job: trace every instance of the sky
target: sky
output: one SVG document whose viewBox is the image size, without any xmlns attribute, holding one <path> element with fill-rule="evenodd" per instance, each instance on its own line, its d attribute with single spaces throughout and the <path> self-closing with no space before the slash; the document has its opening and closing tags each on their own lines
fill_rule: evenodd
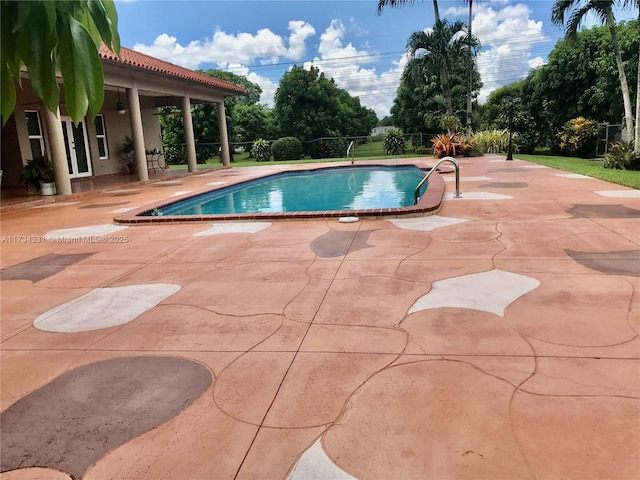
<svg viewBox="0 0 640 480">
<path fill-rule="evenodd" d="M 379 16 L 376 11 L 377 0 L 293 0 L 283 1 L 261 0 L 117 0 L 121 45 L 191 69 L 222 69 L 244 76 L 263 88 L 260 103 L 270 107 L 282 75 L 294 65 L 316 66 L 328 76 L 335 79 L 337 86 L 360 98 L 363 105 L 374 110 L 380 119 L 389 114 L 403 69 L 407 62 L 406 42 L 413 32 L 430 28 L 434 23 L 433 1 L 420 1 L 397 8 L 386 7 Z M 531 69 L 547 63 L 549 53 L 557 41 L 563 37 L 563 29 L 551 23 L 550 16 L 553 0 L 474 0 L 472 30 L 483 46 L 477 60 L 483 84 L 478 100 L 483 103 L 491 91 L 525 77 Z M 450 21 L 468 21 L 468 8 L 463 0 L 439 0 L 440 16 Z M 616 11 L 616 20 L 632 19 L 638 13 L 629 9 Z M 587 18 L 585 27 L 599 23 L 595 18 Z"/>
</svg>

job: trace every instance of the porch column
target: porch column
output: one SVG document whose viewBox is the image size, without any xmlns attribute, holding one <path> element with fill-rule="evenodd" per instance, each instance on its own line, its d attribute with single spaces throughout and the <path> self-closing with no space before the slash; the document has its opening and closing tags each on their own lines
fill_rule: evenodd
<svg viewBox="0 0 640 480">
<path fill-rule="evenodd" d="M 52 161 L 54 168 L 55 181 L 57 194 L 64 195 L 71 194 L 72 190 L 66 153 L 64 136 L 60 116 L 59 107 L 54 114 L 48 108 L 44 108 L 45 114 L 45 122 L 49 138 L 50 154 L 50 160 Z"/>
<path fill-rule="evenodd" d="M 219 124 L 219 131 L 221 146 L 221 153 L 223 166 L 230 167 L 229 146 L 226 121 L 225 108 L 224 101 L 220 101 L 222 102 L 217 102 L 217 109 Z"/>
<path fill-rule="evenodd" d="M 149 179 L 147 165 L 145 147 L 144 133 L 141 114 L 141 110 L 137 86 L 134 84 L 131 88 L 127 89 L 132 137 L 134 148 L 134 157 L 139 181 L 145 181 Z"/>
<path fill-rule="evenodd" d="M 197 172 L 197 163 L 194 133 L 191 111 L 191 105 L 189 96 L 184 96 L 182 99 L 182 109 L 186 149 L 188 169 L 189 172 Z"/>
</svg>

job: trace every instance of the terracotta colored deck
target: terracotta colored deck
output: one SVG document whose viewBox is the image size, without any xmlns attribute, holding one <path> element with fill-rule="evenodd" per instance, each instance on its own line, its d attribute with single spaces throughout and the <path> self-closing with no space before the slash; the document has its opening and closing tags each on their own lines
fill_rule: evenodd
<svg viewBox="0 0 640 480">
<path fill-rule="evenodd" d="M 597 180 L 498 156 L 460 160 L 463 199 L 452 199 L 452 175 L 445 176 L 446 197 L 436 215 L 363 220 L 350 225 L 327 219 L 116 226 L 113 217 L 155 202 L 289 167 L 277 165 L 222 170 L 145 185 L 124 185 L 98 194 L 2 213 L 1 276 L 1 479 L 276 479 L 638 479 L 640 468 L 640 192 Z"/>
</svg>

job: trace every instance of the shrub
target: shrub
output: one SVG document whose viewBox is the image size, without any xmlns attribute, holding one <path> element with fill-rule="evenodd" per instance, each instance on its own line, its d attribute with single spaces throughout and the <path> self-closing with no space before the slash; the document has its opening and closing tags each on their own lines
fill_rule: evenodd
<svg viewBox="0 0 640 480">
<path fill-rule="evenodd" d="M 568 121 L 564 124 L 563 129 L 558 135 L 561 150 L 570 156 L 587 157 L 592 155 L 595 150 L 595 143 L 597 139 L 598 131 L 598 125 L 596 121 L 587 119 L 583 117 L 578 117 Z"/>
<path fill-rule="evenodd" d="M 275 161 L 287 160 L 299 160 L 302 156 L 302 143 L 297 137 L 283 137 L 274 141 L 270 148 Z"/>
<path fill-rule="evenodd" d="M 384 151 L 386 155 L 399 155 L 405 153 L 405 143 L 403 135 L 401 130 L 397 129 L 391 129 L 385 133 L 383 141 L 383 145 Z"/>
<path fill-rule="evenodd" d="M 428 147 L 424 146 L 418 146 L 416 147 L 415 148 L 415 153 L 418 154 L 426 154 L 430 153 L 430 149 Z"/>
<path fill-rule="evenodd" d="M 464 154 L 465 157 L 478 157 L 483 156 L 486 152 L 481 148 L 483 147 L 478 146 L 473 136 L 472 138 L 468 140 L 468 147 L 465 149 Z"/>
<path fill-rule="evenodd" d="M 432 151 L 433 157 L 440 158 L 446 156 L 454 156 L 464 154 L 465 150 L 470 146 L 465 136 L 459 133 L 455 133 L 451 135 L 444 133 L 437 136 L 430 141 L 433 143 Z"/>
<path fill-rule="evenodd" d="M 602 162 L 602 166 L 609 169 L 634 170 L 640 169 L 640 159 L 635 158 L 634 146 L 633 142 L 617 142 L 609 147 L 608 151 Z"/>
<path fill-rule="evenodd" d="M 474 135 L 473 139 L 475 142 L 477 147 L 487 153 L 499 153 L 507 150 L 509 139 L 509 134 L 507 129 L 499 130 L 495 130 L 489 130 L 478 132 Z"/>
<path fill-rule="evenodd" d="M 269 162 L 271 155 L 271 147 L 268 141 L 260 138 L 252 143 L 251 154 L 256 162 Z"/>
</svg>

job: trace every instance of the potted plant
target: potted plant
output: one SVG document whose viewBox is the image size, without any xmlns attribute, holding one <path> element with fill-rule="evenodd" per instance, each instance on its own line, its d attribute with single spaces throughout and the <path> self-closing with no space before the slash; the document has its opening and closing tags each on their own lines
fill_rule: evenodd
<svg viewBox="0 0 640 480">
<path fill-rule="evenodd" d="M 130 174 L 134 174 L 137 172 L 134 157 L 134 145 L 133 141 L 129 136 L 125 136 L 121 145 L 120 150 L 121 155 L 127 166 Z"/>
<path fill-rule="evenodd" d="M 29 192 L 36 193 L 40 193 L 43 195 L 56 195 L 54 170 L 52 162 L 45 157 L 37 157 L 29 161 L 24 165 L 20 175 L 20 182 L 25 184 Z"/>
</svg>

